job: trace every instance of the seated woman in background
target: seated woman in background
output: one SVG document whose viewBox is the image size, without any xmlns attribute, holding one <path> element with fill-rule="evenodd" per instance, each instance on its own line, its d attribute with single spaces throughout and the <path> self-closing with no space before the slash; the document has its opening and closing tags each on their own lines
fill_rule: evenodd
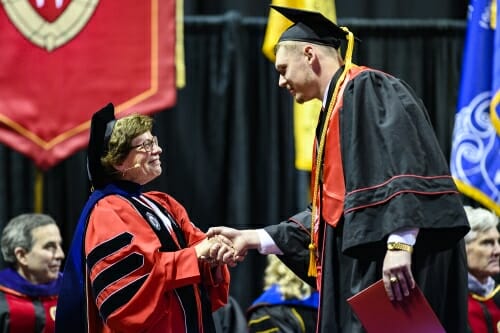
<svg viewBox="0 0 500 333">
<path fill-rule="evenodd" d="M 315 332 L 319 294 L 306 283 L 298 277 L 274 255 L 268 255 L 268 264 L 265 271 L 264 286 L 264 291 L 262 295 L 254 301 L 247 311 L 247 316 L 249 333 L 264 332 L 299 333 Z"/>
<path fill-rule="evenodd" d="M 471 229 L 465 237 L 468 269 L 468 287 L 469 291 L 468 304 L 468 319 L 470 328 L 473 333 L 495 332 L 500 332 L 500 285 L 497 285 L 494 276 L 500 273 L 500 249 L 498 225 L 499 219 L 494 213 L 482 208 L 475 208 L 468 206 L 464 206 Z"/>
</svg>

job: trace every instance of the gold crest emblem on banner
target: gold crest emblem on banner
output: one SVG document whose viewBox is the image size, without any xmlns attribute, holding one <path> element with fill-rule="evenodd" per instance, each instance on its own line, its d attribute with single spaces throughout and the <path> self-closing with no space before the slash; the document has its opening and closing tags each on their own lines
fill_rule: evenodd
<svg viewBox="0 0 500 333">
<path fill-rule="evenodd" d="M 80 0 L 78 1 L 66 0 L 0 0 L 9 18 L 13 24 L 23 36 L 36 45 L 49 51 L 49 52 L 65 44 L 75 37 L 84 27 L 94 12 L 99 0 Z M 51 9 L 50 13 L 46 10 L 44 15 L 43 7 L 51 5 Z"/>
</svg>

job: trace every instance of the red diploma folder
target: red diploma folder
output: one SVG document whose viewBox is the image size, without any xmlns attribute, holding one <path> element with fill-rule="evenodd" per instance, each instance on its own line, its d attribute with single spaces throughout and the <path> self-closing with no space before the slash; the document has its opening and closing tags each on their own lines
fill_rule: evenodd
<svg viewBox="0 0 500 333">
<path fill-rule="evenodd" d="M 399 302 L 390 300 L 387 295 L 384 287 L 383 280 L 380 280 L 353 296 L 347 299 L 347 301 L 368 333 L 424 333 L 446 333 L 444 329 L 418 286 L 411 290 L 409 296 L 405 297 L 403 301 Z"/>
</svg>

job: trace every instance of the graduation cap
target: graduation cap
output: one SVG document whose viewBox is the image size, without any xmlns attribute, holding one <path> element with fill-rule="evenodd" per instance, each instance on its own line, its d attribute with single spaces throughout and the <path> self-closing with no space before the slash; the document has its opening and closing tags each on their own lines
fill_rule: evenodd
<svg viewBox="0 0 500 333">
<path fill-rule="evenodd" d="M 102 188 L 107 184 L 109 180 L 104 169 L 101 164 L 101 158 L 106 151 L 116 120 L 114 114 L 114 105 L 110 103 L 93 114 L 91 122 L 89 142 L 87 152 L 87 168 L 88 176 L 94 188 Z"/>
<path fill-rule="evenodd" d="M 347 32 L 338 26 L 319 12 L 310 11 L 299 9 L 271 5 L 270 7 L 276 10 L 294 23 L 294 24 L 285 31 L 278 40 L 278 43 L 285 41 L 301 41 L 330 46 L 337 48 L 339 47 L 342 40 L 346 40 Z"/>
</svg>

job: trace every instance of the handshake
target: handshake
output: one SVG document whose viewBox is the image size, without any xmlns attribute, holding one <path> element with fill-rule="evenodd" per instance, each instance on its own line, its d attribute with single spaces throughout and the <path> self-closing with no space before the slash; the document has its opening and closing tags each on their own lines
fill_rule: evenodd
<svg viewBox="0 0 500 333">
<path fill-rule="evenodd" d="M 204 240 L 194 246 L 198 258 L 207 262 L 214 266 L 226 264 L 232 267 L 236 266 L 238 262 L 243 261 L 249 249 L 257 249 L 260 245 L 260 239 L 257 230 L 251 229 L 245 230 L 241 230 L 225 227 L 214 227 L 209 229 Z"/>
</svg>

